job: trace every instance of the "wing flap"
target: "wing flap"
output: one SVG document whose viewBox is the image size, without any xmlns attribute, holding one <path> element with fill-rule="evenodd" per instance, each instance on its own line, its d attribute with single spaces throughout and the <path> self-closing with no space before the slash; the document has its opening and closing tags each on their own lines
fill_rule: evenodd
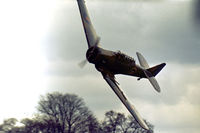
<svg viewBox="0 0 200 133">
<path fill-rule="evenodd" d="M 135 119 L 138 122 L 141 127 L 147 130 L 149 130 L 148 126 L 146 124 L 136 109 L 132 104 L 131 106 L 131 104 L 126 97 L 119 87 L 113 79 L 108 76 L 103 74 L 103 76 L 106 81 L 118 97 L 128 110 Z"/>
<path fill-rule="evenodd" d="M 89 14 L 86 7 L 85 2 L 84 0 L 77 0 L 78 4 L 81 17 L 83 26 L 84 28 L 85 33 L 88 45 L 89 48 L 93 46 L 98 45 L 100 39 L 97 35 L 95 30 L 92 24 L 90 19 Z"/>
</svg>

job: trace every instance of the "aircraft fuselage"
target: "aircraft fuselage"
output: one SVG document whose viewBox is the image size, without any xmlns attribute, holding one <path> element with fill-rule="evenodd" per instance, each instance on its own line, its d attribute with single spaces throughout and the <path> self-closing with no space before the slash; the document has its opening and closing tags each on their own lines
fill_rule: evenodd
<svg viewBox="0 0 200 133">
<path fill-rule="evenodd" d="M 96 69 L 101 72 L 115 75 L 116 74 L 122 74 L 126 75 L 135 76 L 141 78 L 146 78 L 146 77 L 141 67 L 136 64 L 134 59 L 120 52 L 121 51 L 115 52 L 98 47 L 92 47 L 90 48 L 89 48 L 86 54 L 86 57 L 89 62 L 93 64 L 95 64 Z"/>
</svg>

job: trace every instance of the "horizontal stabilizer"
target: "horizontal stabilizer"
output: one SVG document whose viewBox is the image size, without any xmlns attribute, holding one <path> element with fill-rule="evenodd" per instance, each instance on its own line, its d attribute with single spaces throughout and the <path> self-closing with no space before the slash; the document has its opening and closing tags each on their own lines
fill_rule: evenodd
<svg viewBox="0 0 200 133">
<path fill-rule="evenodd" d="M 138 59 L 141 66 L 141 69 L 143 69 L 143 71 L 146 77 L 150 82 L 156 91 L 159 92 L 161 91 L 160 87 L 156 79 L 155 78 L 155 77 L 162 69 L 166 64 L 167 63 L 163 63 L 159 65 L 155 66 L 151 68 L 149 68 L 149 66 L 147 62 L 143 56 L 139 52 L 135 53 L 137 54 Z"/>
<path fill-rule="evenodd" d="M 160 87 L 157 81 L 154 76 L 151 76 L 151 73 L 148 71 L 144 71 L 145 74 L 147 78 L 150 82 L 156 91 L 159 92 L 161 91 Z"/>
<path fill-rule="evenodd" d="M 149 68 L 149 66 L 147 62 L 143 56 L 141 56 L 143 55 L 138 52 L 136 52 L 140 65 L 144 68 L 147 69 Z"/>
<path fill-rule="evenodd" d="M 150 77 L 152 78 L 148 78 L 148 79 L 156 91 L 159 92 L 161 91 L 160 87 L 156 79 L 154 78 L 156 77 Z"/>
</svg>

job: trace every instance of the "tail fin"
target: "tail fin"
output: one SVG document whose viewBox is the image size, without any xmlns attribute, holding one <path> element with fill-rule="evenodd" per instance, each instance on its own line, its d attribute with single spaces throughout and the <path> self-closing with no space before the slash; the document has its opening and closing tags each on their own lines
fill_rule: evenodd
<svg viewBox="0 0 200 133">
<path fill-rule="evenodd" d="M 157 65 L 146 70 L 148 71 L 155 77 L 163 68 L 166 64 L 167 63 L 164 63 Z"/>
</svg>

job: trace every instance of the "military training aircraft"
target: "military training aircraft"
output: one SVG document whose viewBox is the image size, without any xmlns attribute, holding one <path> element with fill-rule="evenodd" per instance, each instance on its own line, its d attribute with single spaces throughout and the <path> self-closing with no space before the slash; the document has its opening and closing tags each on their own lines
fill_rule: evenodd
<svg viewBox="0 0 200 133">
<path fill-rule="evenodd" d="M 141 117 L 134 106 L 130 103 L 124 94 L 121 90 L 118 85 L 119 85 L 117 81 L 115 79 L 115 75 L 117 74 L 121 74 L 138 77 L 138 80 L 144 78 L 148 79 L 156 91 L 160 92 L 160 88 L 155 78 L 155 77 L 162 69 L 166 64 L 164 63 L 155 66 L 150 68 L 147 62 L 143 56 L 138 52 L 136 53 L 139 61 L 140 65 L 136 64 L 134 59 L 120 52 L 121 51 L 115 52 L 107 50 L 104 49 L 99 46 L 100 42 L 100 38 L 97 35 L 92 24 L 85 4 L 84 0 L 77 0 L 84 29 L 88 45 L 88 49 L 86 53 L 86 58 L 88 62 L 94 64 L 96 68 L 99 72 L 101 72 L 103 77 L 118 97 L 142 128 L 149 130 L 149 128 L 142 118 Z"/>
</svg>

